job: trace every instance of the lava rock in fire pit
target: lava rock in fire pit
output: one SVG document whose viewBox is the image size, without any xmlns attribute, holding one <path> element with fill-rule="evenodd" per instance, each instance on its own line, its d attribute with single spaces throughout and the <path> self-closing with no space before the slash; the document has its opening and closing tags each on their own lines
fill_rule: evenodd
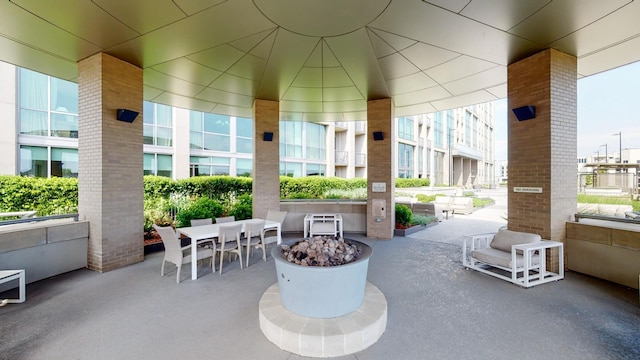
<svg viewBox="0 0 640 360">
<path fill-rule="evenodd" d="M 304 266 L 315 266 L 326 267 L 343 265 L 354 261 L 359 257 L 360 253 L 359 249 L 354 245 L 348 242 L 345 242 L 343 238 L 339 238 L 328 236 L 317 236 L 310 238 L 301 240 L 290 246 L 286 245 L 281 246 L 282 252 L 284 256 L 289 262 Z"/>
</svg>

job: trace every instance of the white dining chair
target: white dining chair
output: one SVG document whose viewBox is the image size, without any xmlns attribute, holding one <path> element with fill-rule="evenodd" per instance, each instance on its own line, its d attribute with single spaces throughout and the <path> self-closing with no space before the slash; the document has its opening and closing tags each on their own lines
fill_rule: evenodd
<svg viewBox="0 0 640 360">
<path fill-rule="evenodd" d="M 280 223 L 282 227 L 282 225 L 287 214 L 287 211 L 280 211 L 268 210 L 266 217 L 266 220 L 274 221 Z M 277 229 L 266 229 L 263 231 L 264 243 L 267 244 L 274 243 L 278 241 L 277 233 Z M 271 236 L 265 236 L 268 232 Z M 275 234 L 271 234 L 271 232 L 275 232 Z"/>
<path fill-rule="evenodd" d="M 261 248 L 263 253 L 263 260 L 266 261 L 266 253 L 264 241 L 264 229 L 265 221 L 258 219 L 246 221 L 244 232 L 245 236 L 242 242 L 241 240 L 242 245 L 245 249 L 246 263 L 246 267 L 250 266 L 249 265 L 249 259 L 251 252 L 252 248 Z"/>
<path fill-rule="evenodd" d="M 191 227 L 209 225 L 211 225 L 213 222 L 212 218 L 206 218 L 202 219 L 191 219 L 190 222 Z M 208 238 L 206 239 L 198 240 L 197 245 L 211 248 L 215 250 L 216 244 L 216 239 L 214 238 Z"/>
<path fill-rule="evenodd" d="M 176 282 L 180 283 L 180 276 L 182 265 L 194 261 L 191 256 L 191 248 L 194 244 L 181 247 L 179 239 L 174 229 L 171 226 L 163 227 L 152 225 L 161 238 L 165 248 L 164 256 L 161 269 L 161 276 L 164 276 L 165 268 L 165 262 L 171 262 L 177 266 Z M 197 258 L 195 261 L 210 258 L 211 260 L 210 266 L 212 267 L 212 271 L 215 271 L 213 259 L 214 253 L 212 248 L 197 247 Z"/>
<path fill-rule="evenodd" d="M 235 216 L 228 216 L 224 217 L 216 217 L 215 219 L 217 224 L 230 222 L 234 222 L 235 220 Z"/>
<path fill-rule="evenodd" d="M 240 223 L 236 224 L 227 224 L 229 225 L 221 224 L 219 227 L 218 237 L 220 245 L 215 251 L 220 253 L 220 266 L 219 273 L 222 274 L 223 261 L 223 257 L 225 253 L 229 254 L 233 253 L 237 254 L 240 259 L 240 267 L 243 268 L 241 246 L 240 238 L 242 230 L 243 224 Z"/>
</svg>

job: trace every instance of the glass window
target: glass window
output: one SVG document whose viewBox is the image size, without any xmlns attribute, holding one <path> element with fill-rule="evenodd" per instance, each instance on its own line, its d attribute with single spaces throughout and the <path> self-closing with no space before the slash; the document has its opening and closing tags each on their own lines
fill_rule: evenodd
<svg viewBox="0 0 640 360">
<path fill-rule="evenodd" d="M 250 177 L 252 176 L 252 172 L 253 160 L 251 159 L 237 159 L 236 162 L 236 176 L 245 176 Z"/>
<path fill-rule="evenodd" d="M 212 166 L 211 165 L 211 157 L 199 157 L 191 156 L 190 158 L 191 176 L 206 176 L 211 175 Z"/>
<path fill-rule="evenodd" d="M 213 162 L 213 168 L 212 175 L 230 175 L 230 158 L 220 157 L 214 157 L 212 158 Z"/>
<path fill-rule="evenodd" d="M 324 125 L 315 124 L 311 123 L 307 123 L 306 130 L 306 159 L 315 160 L 326 160 L 326 143 L 325 138 L 326 130 Z"/>
<path fill-rule="evenodd" d="M 150 102 L 144 101 L 143 104 L 143 120 L 144 124 L 154 125 L 155 109 L 154 104 Z"/>
<path fill-rule="evenodd" d="M 291 158 L 302 158 L 302 122 L 288 121 L 280 121 L 280 153 L 282 157 Z"/>
<path fill-rule="evenodd" d="M 48 76 L 29 70 L 20 68 L 19 74 L 20 80 L 20 107 L 23 109 L 27 109 L 48 111 Z"/>
<path fill-rule="evenodd" d="M 172 128 L 172 107 L 170 106 L 160 104 L 156 104 L 156 125 L 159 126 Z"/>
<path fill-rule="evenodd" d="M 301 177 L 302 175 L 302 163 L 282 162 L 280 162 L 280 175 L 282 176 L 297 177 Z"/>
<path fill-rule="evenodd" d="M 190 127 L 190 131 L 197 132 L 202 132 L 203 130 L 203 124 L 202 120 L 203 118 L 203 114 L 202 112 L 194 111 L 190 111 L 189 115 Z"/>
<path fill-rule="evenodd" d="M 236 117 L 236 132 L 237 136 L 245 137 L 246 138 L 253 138 L 253 123 L 252 119 L 238 117 L 237 119 Z"/>
<path fill-rule="evenodd" d="M 143 142 L 144 144 L 153 145 L 154 143 L 154 134 L 153 136 L 154 130 L 154 126 L 145 124 L 143 126 Z"/>
<path fill-rule="evenodd" d="M 434 147 L 437 147 L 441 148 L 444 146 L 443 143 L 443 127 L 442 114 L 443 113 L 439 112 L 434 114 Z"/>
<path fill-rule="evenodd" d="M 236 144 L 236 152 L 241 153 L 251 154 L 253 151 L 253 139 L 239 138 L 238 136 Z"/>
<path fill-rule="evenodd" d="M 172 107 L 165 105 L 148 102 L 143 102 L 143 117 L 144 121 L 143 132 L 143 144 L 171 147 L 172 145 Z"/>
<path fill-rule="evenodd" d="M 155 154 L 144 154 L 143 157 L 143 171 L 144 175 L 154 175 L 156 174 L 155 165 Z"/>
<path fill-rule="evenodd" d="M 171 177 L 172 175 L 172 156 L 170 155 L 162 155 L 158 154 L 157 157 L 157 173 L 156 175 L 160 176 Z"/>
<path fill-rule="evenodd" d="M 51 115 L 51 136 L 70 138 L 78 138 L 78 125 L 77 116 L 53 113 Z"/>
<path fill-rule="evenodd" d="M 253 151 L 253 123 L 251 119 L 243 118 L 236 118 L 236 152 L 240 153 L 244 153 L 251 154 Z"/>
<path fill-rule="evenodd" d="M 172 155 L 153 154 L 149 154 L 145 153 L 143 156 L 143 171 L 144 175 L 155 175 L 159 176 L 172 177 Z"/>
<path fill-rule="evenodd" d="M 414 139 L 413 132 L 413 125 L 414 123 L 412 118 L 408 117 L 400 117 L 402 118 L 398 118 L 398 136 L 401 138 L 409 140 L 413 140 Z"/>
<path fill-rule="evenodd" d="M 230 119 L 228 116 L 209 113 L 204 113 L 204 131 L 206 132 L 230 135 Z"/>
<path fill-rule="evenodd" d="M 413 159 L 414 147 L 410 145 L 399 143 L 398 146 L 398 177 L 403 178 L 413 178 Z"/>
<path fill-rule="evenodd" d="M 51 110 L 60 112 L 78 114 L 78 101 L 79 97 L 78 92 L 78 85 L 75 83 L 52 77 L 50 77 L 50 82 L 51 88 L 50 92 L 51 100 Z"/>
<path fill-rule="evenodd" d="M 171 147 L 172 145 L 172 129 L 170 128 L 159 127 L 155 129 L 157 133 L 156 140 L 156 145 L 160 146 L 164 146 Z"/>
<path fill-rule="evenodd" d="M 77 178 L 78 174 L 78 153 L 77 149 L 51 148 L 51 177 L 66 177 Z"/>
<path fill-rule="evenodd" d="M 21 146 L 20 149 L 20 176 L 37 177 L 48 177 L 47 161 L 48 162 L 47 148 L 43 147 Z"/>
<path fill-rule="evenodd" d="M 204 149 L 209 150 L 221 151 L 228 152 L 230 151 L 230 136 L 214 134 L 204 133 Z"/>
<path fill-rule="evenodd" d="M 33 135 L 46 136 L 48 135 L 47 116 L 47 112 L 21 109 L 20 114 L 20 134 Z"/>
<path fill-rule="evenodd" d="M 307 164 L 306 167 L 306 175 L 309 176 L 324 176 L 325 174 L 325 165 L 319 164 Z"/>
</svg>

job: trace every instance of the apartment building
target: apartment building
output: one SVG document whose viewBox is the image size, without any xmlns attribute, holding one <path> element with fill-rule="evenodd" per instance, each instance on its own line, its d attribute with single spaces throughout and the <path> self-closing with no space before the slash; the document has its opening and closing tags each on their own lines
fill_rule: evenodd
<svg viewBox="0 0 640 360">
<path fill-rule="evenodd" d="M 40 177 L 76 177 L 78 172 L 78 91 L 77 84 L 0 62 L 0 96 L 1 122 L 4 131 L 0 132 L 0 150 L 4 155 L 0 161 L 0 174 L 15 174 Z M 203 175 L 251 176 L 254 135 L 252 119 L 189 110 L 145 101 L 142 115 L 143 127 L 144 173 L 177 179 Z M 469 186 L 493 182 L 493 107 L 490 103 L 441 112 L 397 118 L 395 139 L 396 161 L 394 172 L 401 178 L 428 178 L 435 184 Z M 359 121 L 318 123 L 294 121 L 280 121 L 280 174 L 294 177 L 318 175 L 351 178 L 367 176 L 367 141 L 374 141 L 364 120 Z"/>
</svg>

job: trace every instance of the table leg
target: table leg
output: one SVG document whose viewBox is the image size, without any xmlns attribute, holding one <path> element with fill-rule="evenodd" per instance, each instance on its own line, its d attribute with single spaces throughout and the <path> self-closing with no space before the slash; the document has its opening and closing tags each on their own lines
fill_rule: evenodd
<svg viewBox="0 0 640 360">
<path fill-rule="evenodd" d="M 191 279 L 193 280 L 197 280 L 197 240 L 193 239 L 191 239 Z"/>
<path fill-rule="evenodd" d="M 276 229 L 277 231 L 277 245 L 280 245 L 282 241 L 281 230 L 281 224 L 278 224 Z"/>
</svg>

